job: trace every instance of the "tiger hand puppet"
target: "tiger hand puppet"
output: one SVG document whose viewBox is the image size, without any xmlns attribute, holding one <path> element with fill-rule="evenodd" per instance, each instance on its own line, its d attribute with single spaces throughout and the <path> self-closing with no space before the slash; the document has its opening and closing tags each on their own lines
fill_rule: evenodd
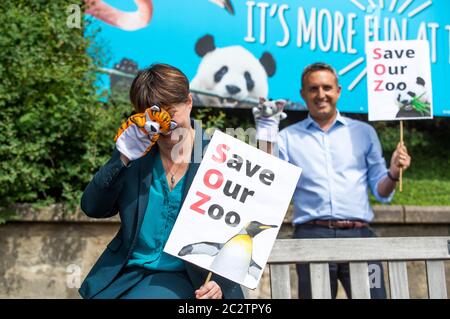
<svg viewBox="0 0 450 319">
<path fill-rule="evenodd" d="M 176 122 L 172 121 L 168 112 L 155 105 L 147 109 L 146 109 L 144 113 L 139 113 L 131 116 L 121 125 L 114 139 L 118 151 L 131 161 L 139 158 L 147 154 L 159 138 L 160 134 L 167 135 L 177 126 Z"/>
</svg>

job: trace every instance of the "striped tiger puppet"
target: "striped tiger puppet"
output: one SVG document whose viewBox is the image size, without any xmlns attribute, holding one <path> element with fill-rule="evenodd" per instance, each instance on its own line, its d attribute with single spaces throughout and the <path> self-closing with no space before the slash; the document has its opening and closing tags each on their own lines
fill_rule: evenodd
<svg viewBox="0 0 450 319">
<path fill-rule="evenodd" d="M 167 135 L 177 126 L 176 122 L 172 120 L 168 112 L 155 105 L 146 109 L 144 113 L 138 113 L 128 118 L 120 127 L 114 139 L 118 151 L 131 161 L 139 158 L 147 154 L 158 139 L 160 134 Z"/>
</svg>

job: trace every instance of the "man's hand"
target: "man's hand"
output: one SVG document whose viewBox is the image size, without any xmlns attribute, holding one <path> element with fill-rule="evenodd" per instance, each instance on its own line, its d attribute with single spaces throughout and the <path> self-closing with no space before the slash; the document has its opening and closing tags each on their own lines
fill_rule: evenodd
<svg viewBox="0 0 450 319">
<path fill-rule="evenodd" d="M 196 299 L 222 299 L 222 292 L 220 287 L 216 282 L 212 281 L 208 281 L 207 283 L 203 285 L 197 290 L 195 292 Z"/>
<path fill-rule="evenodd" d="M 396 149 L 392 155 L 390 165 L 390 174 L 395 178 L 399 178 L 400 174 L 400 169 L 407 170 L 411 163 L 411 158 L 408 153 L 407 150 L 406 146 L 403 145 L 405 144 L 399 143 Z"/>
<path fill-rule="evenodd" d="M 125 122 L 120 127 L 115 137 L 116 146 L 121 155 L 122 160 L 125 164 L 127 161 L 132 161 L 141 157 L 148 153 L 158 139 L 160 134 L 168 134 L 176 127 L 176 123 L 172 121 L 168 112 L 155 105 L 150 108 L 146 109 L 144 113 L 139 113 L 132 116 Z"/>
</svg>

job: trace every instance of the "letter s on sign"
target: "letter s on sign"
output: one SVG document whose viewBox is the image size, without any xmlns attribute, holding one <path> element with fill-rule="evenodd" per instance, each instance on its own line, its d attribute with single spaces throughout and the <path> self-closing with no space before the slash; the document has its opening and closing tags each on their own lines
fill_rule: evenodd
<svg viewBox="0 0 450 319">
<path fill-rule="evenodd" d="M 380 48 L 376 48 L 376 50 L 375 48 L 373 52 L 374 54 L 374 59 L 377 60 L 381 58 L 382 56 L 380 52 L 381 49 Z"/>
<path fill-rule="evenodd" d="M 213 160 L 219 163 L 224 163 L 226 160 L 226 153 L 223 151 L 231 149 L 225 144 L 218 144 L 216 148 L 217 154 L 214 154 L 212 157 Z"/>
</svg>

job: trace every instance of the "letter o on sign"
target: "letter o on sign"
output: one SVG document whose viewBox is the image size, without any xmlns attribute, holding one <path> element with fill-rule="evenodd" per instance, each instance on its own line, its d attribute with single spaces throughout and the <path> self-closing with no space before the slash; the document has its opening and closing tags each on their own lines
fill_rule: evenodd
<svg viewBox="0 0 450 319">
<path fill-rule="evenodd" d="M 222 185 L 224 178 L 223 179 L 223 175 L 220 171 L 213 169 L 211 169 L 207 171 L 204 176 L 203 181 L 206 186 L 211 189 L 217 189 Z M 214 180 L 213 176 L 216 176 L 215 181 L 211 182 L 212 178 Z"/>
<path fill-rule="evenodd" d="M 208 210 L 208 215 L 212 218 L 216 220 L 217 220 L 221 219 L 224 214 L 224 210 L 220 205 L 214 204 L 210 206 Z"/>
<path fill-rule="evenodd" d="M 240 223 L 240 215 L 233 211 L 231 211 L 227 213 L 225 217 L 225 223 L 230 226 L 235 227 Z"/>
<path fill-rule="evenodd" d="M 383 75 L 386 71 L 386 69 L 384 65 L 382 64 L 377 64 L 374 69 L 375 74 L 379 75 Z"/>
</svg>

